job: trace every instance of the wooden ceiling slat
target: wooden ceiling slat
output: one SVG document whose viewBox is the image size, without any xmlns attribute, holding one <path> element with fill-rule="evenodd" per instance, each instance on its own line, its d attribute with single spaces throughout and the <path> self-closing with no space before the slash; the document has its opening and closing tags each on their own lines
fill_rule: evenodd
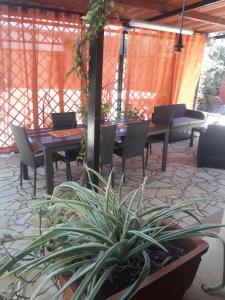
<svg viewBox="0 0 225 300">
<path fill-rule="evenodd" d="M 140 0 L 136 1 L 138 0 L 115 0 L 115 3 L 118 5 L 127 5 L 135 7 L 138 7 L 146 10 L 151 9 L 149 10 L 154 10 L 158 12 L 166 12 L 170 10 L 166 4 L 163 4 L 158 1 Z"/>
<path fill-rule="evenodd" d="M 89 1 L 87 0 L 79 1 L 72 1 L 70 4 L 70 0 L 57 0 L 57 4 L 55 0 L 35 0 L 37 1 L 29 0 L 0 0 L 0 4 L 11 5 L 15 6 L 15 5 L 24 7 L 28 7 L 37 8 L 55 11 L 63 11 L 69 13 L 76 13 L 83 14 L 87 12 L 89 5 Z"/>
<path fill-rule="evenodd" d="M 207 6 L 213 3 L 218 2 L 225 1 L 223 0 L 201 0 L 201 1 L 190 3 L 192 4 L 186 4 L 185 11 L 190 11 L 196 9 L 200 7 Z M 152 22 L 157 21 L 164 18 L 179 14 L 182 12 L 182 7 L 176 9 L 159 15 L 154 17 L 147 20 L 145 21 L 149 21 Z"/>
<path fill-rule="evenodd" d="M 225 1 L 223 1 L 219 3 L 214 3 L 213 5 L 213 2 L 210 6 L 206 7 L 202 7 L 195 11 L 197 11 L 203 13 L 213 14 L 217 12 L 220 12 L 221 16 L 223 14 L 224 16 L 224 13 Z"/>
<path fill-rule="evenodd" d="M 119 16 L 122 19 L 135 19 L 144 20 L 149 19 L 154 20 L 155 17 L 165 14 L 163 19 L 155 19 L 154 23 L 168 25 L 179 26 L 180 14 L 182 2 L 181 0 L 159 0 L 155 1 L 151 0 L 115 0 L 116 5 Z M 185 11 L 186 18 L 184 23 L 184 27 L 204 32 L 220 31 L 225 29 L 224 26 L 225 14 L 224 16 L 225 8 L 225 0 L 186 0 L 186 4 L 187 10 L 192 10 L 189 12 Z M 85 14 L 87 11 L 89 6 L 90 0 L 0 0 L 0 3 L 15 5 L 32 6 L 37 8 L 48 9 L 56 11 L 64 11 L 70 13 L 74 13 Z M 200 7 L 201 4 L 205 6 Z"/>
<path fill-rule="evenodd" d="M 211 16 L 209 15 L 196 12 L 192 12 L 185 14 L 185 16 L 186 19 L 196 20 L 202 22 L 204 22 L 216 25 L 221 25 L 225 26 L 225 19 L 218 17 Z"/>
</svg>

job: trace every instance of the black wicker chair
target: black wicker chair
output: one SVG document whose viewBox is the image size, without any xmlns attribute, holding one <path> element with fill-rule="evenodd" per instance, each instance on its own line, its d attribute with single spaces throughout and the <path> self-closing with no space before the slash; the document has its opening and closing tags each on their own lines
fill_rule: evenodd
<svg viewBox="0 0 225 300">
<path fill-rule="evenodd" d="M 209 125 L 206 131 L 202 131 L 200 134 L 197 153 L 197 166 L 200 167 L 207 167 L 212 168 L 225 169 L 225 126 L 217 125 L 211 124 L 213 125 Z"/>
<path fill-rule="evenodd" d="M 143 121 L 141 122 L 137 122 L 128 124 L 127 128 L 127 132 L 124 141 L 121 143 L 116 143 L 114 151 L 114 153 L 122 158 L 122 169 L 124 176 L 124 182 L 125 180 L 125 175 L 126 159 L 128 159 L 137 156 L 142 156 L 143 178 L 145 174 L 144 151 L 147 137 L 148 130 L 149 132 L 150 121 Z"/>
<path fill-rule="evenodd" d="M 51 113 L 51 115 L 53 127 L 54 130 L 69 129 L 78 127 L 77 126 L 76 116 L 75 112 L 64 112 L 60 113 Z"/>
<path fill-rule="evenodd" d="M 53 129 L 55 130 L 59 130 L 75 128 L 77 127 L 76 115 L 75 112 L 63 112 L 61 113 L 53 113 L 51 114 L 52 120 Z M 64 158 L 67 165 L 68 175 L 68 180 L 72 180 L 72 175 L 70 162 L 72 161 L 76 161 L 80 151 L 80 146 L 78 146 L 74 148 L 76 149 L 65 151 L 65 156 Z M 56 164 L 56 170 L 57 168 L 57 162 Z"/>
<path fill-rule="evenodd" d="M 12 124 L 10 124 L 11 129 L 16 142 L 16 145 L 18 150 L 20 154 L 20 186 L 22 186 L 23 178 L 23 165 L 28 166 L 34 169 L 34 179 L 33 192 L 34 198 L 36 195 L 36 179 L 37 171 L 36 171 L 38 167 L 44 166 L 45 162 L 44 161 L 44 157 L 43 152 L 40 152 L 36 153 L 32 151 L 32 147 L 30 142 L 27 136 L 25 128 L 21 126 L 17 126 Z M 54 154 L 53 157 L 53 161 L 59 161 L 57 160 L 63 161 L 63 156 L 62 156 L 58 154 Z"/>
</svg>

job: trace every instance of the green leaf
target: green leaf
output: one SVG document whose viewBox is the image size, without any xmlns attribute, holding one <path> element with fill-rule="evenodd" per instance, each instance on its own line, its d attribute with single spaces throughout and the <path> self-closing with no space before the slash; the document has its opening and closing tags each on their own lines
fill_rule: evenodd
<svg viewBox="0 0 225 300">
<path fill-rule="evenodd" d="M 112 273 L 116 267 L 116 265 L 113 265 L 111 266 L 105 271 L 91 290 L 89 294 L 86 296 L 88 296 L 88 300 L 94 300 L 95 298 L 95 297 L 104 283 L 109 277 Z"/>
<path fill-rule="evenodd" d="M 81 283 L 75 292 L 72 299 L 70 300 L 80 300 L 81 297 L 85 291 L 88 285 L 92 283 L 91 282 L 94 276 L 98 274 L 99 270 L 103 268 L 104 267 L 106 267 L 105 262 L 109 260 L 109 259 L 115 252 L 117 250 L 123 245 L 127 242 L 123 240 L 122 240 L 107 250 L 101 255 L 99 257 L 96 262 L 95 266 L 91 272 L 87 274 L 87 275 L 83 281 Z"/>
<path fill-rule="evenodd" d="M 137 280 L 128 288 L 127 289 L 124 293 L 119 299 L 120 300 L 127 300 L 132 298 L 137 291 L 138 288 L 144 280 L 148 275 L 150 271 L 150 260 L 148 254 L 144 251 L 142 251 L 142 254 L 144 258 L 145 263 L 143 268 Z"/>
<path fill-rule="evenodd" d="M 168 253 L 168 250 L 155 239 L 147 235 L 140 231 L 131 230 L 127 233 L 130 233 L 142 238 L 142 239 L 146 240 L 155 245 L 159 248 Z"/>
</svg>

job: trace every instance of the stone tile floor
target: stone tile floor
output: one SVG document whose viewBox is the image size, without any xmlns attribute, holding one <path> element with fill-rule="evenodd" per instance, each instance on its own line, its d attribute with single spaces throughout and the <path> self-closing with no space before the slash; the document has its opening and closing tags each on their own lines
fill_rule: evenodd
<svg viewBox="0 0 225 300">
<path fill-rule="evenodd" d="M 168 156 L 167 172 L 161 172 L 161 162 L 162 144 L 153 144 L 153 152 L 150 157 L 146 173 L 148 179 L 145 191 L 145 206 L 148 207 L 152 205 L 168 203 L 169 204 L 177 203 L 186 199 L 202 199 L 200 207 L 204 209 L 205 214 L 201 216 L 202 222 L 221 222 L 225 223 L 224 211 L 225 207 L 225 170 L 211 169 L 204 168 L 200 169 L 196 167 L 196 138 L 194 148 L 189 148 L 189 141 L 185 141 L 174 143 L 169 145 Z M 38 168 L 37 185 L 37 197 L 33 198 L 32 171 L 30 171 L 31 180 L 24 181 L 23 187 L 19 187 L 19 159 L 18 155 L 14 154 L 13 155 L 0 157 L 0 237 L 6 234 L 20 234 L 24 233 L 28 235 L 38 232 L 39 228 L 39 223 L 38 218 L 34 217 L 25 209 L 42 200 L 45 192 L 45 183 L 44 168 Z M 141 159 L 137 158 L 127 161 L 126 183 L 124 187 L 124 193 L 136 188 L 142 181 Z M 225 294 L 220 298 L 205 295 L 200 293 L 200 284 L 201 278 L 206 279 L 200 274 L 197 278 L 198 285 L 194 282 L 194 290 L 190 289 L 185 297 L 185 300 L 204 299 L 204 300 L 215 299 L 225 299 Z M 57 184 L 66 180 L 65 164 L 61 164 L 55 172 L 54 182 Z M 120 159 L 115 157 L 115 187 L 118 187 L 121 176 Z M 82 171 L 82 167 L 74 163 L 72 164 L 74 180 L 78 180 Z M 25 242 L 14 242 L 9 245 L 7 250 L 12 254 L 22 246 Z M 189 217 L 182 220 L 183 225 L 193 225 L 193 219 Z M 38 299 L 47 299 L 51 297 L 52 289 L 48 289 L 48 293 L 41 295 Z M 0 252 L 1 258 L 6 255 L 6 251 L 0 244 Z M 103 170 L 104 177 L 109 175 L 109 170 L 106 166 Z M 214 257 L 215 252 L 211 253 Z M 205 267 L 207 271 L 207 264 Z"/>
</svg>

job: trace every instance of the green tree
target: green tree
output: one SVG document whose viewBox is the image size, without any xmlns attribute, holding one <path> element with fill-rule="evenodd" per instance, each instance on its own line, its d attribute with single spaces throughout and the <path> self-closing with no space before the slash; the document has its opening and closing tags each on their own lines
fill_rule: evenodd
<svg viewBox="0 0 225 300">
<path fill-rule="evenodd" d="M 218 40 L 217 40 L 213 42 L 210 42 L 207 48 L 207 53 L 206 58 L 204 64 L 203 72 L 201 76 L 199 94 L 200 98 L 205 98 L 209 95 L 217 96 L 219 94 L 222 82 L 225 77 L 225 46 L 224 41 Z"/>
</svg>

